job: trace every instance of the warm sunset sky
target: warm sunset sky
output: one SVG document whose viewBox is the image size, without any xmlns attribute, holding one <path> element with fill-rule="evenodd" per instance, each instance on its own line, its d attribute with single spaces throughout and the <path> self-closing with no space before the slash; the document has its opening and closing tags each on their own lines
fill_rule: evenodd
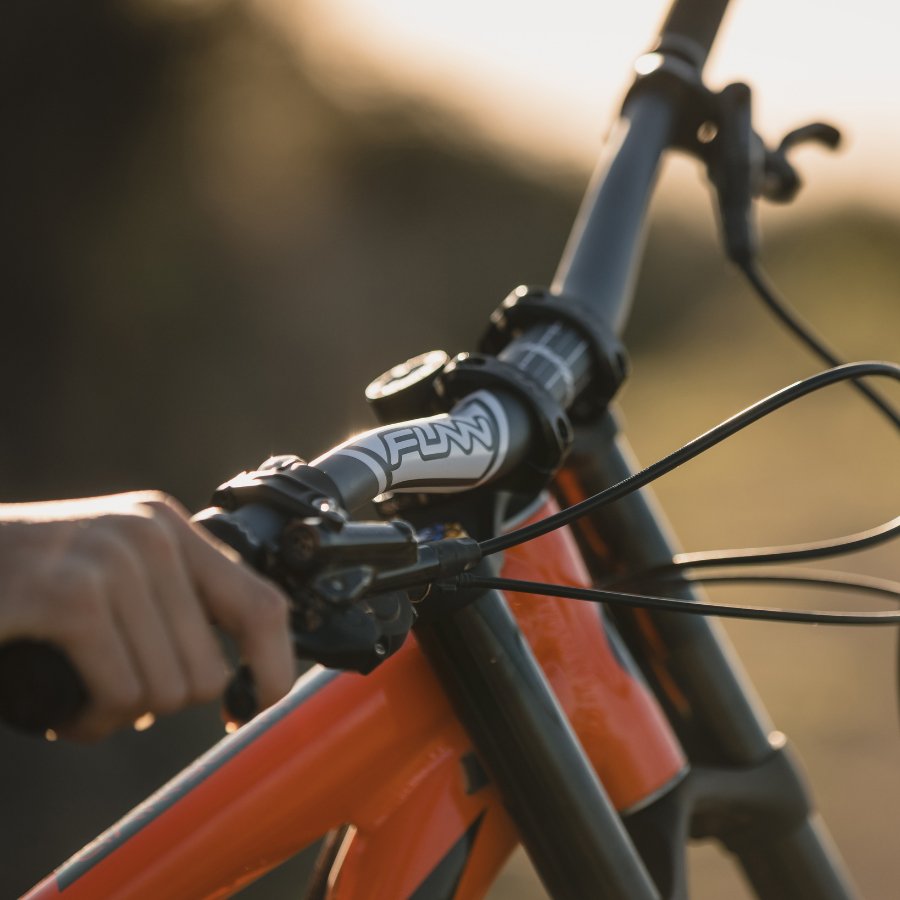
<svg viewBox="0 0 900 900">
<path fill-rule="evenodd" d="M 637 54 L 649 44 L 666 6 L 656 0 L 371 0 L 268 0 L 288 22 L 293 19 L 307 49 L 346 80 L 346 59 L 361 54 L 384 78 L 412 85 L 423 94 L 438 93 L 473 116 L 494 135 L 587 165 L 594 154 Z M 755 86 L 758 126 L 772 140 L 791 127 L 823 117 L 843 127 L 848 139 L 842 160 L 824 160 L 818 151 L 806 150 L 801 157 L 804 170 L 823 180 L 840 179 L 844 191 L 900 197 L 900 178 L 892 162 L 900 156 L 900 79 L 897 45 L 900 5 L 886 0 L 734 0 L 707 73 L 713 86 L 741 78 Z"/>
</svg>

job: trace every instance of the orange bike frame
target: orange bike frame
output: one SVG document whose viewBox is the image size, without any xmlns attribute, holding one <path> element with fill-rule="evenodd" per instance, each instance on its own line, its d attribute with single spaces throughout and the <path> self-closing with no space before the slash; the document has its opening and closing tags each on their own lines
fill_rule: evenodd
<svg viewBox="0 0 900 900">
<path fill-rule="evenodd" d="M 516 843 L 516 831 L 414 637 L 401 650 L 368 677 L 314 668 L 276 705 L 224 740 L 41 883 L 29 898 L 187 898 L 228 896 L 339 825 L 350 824 L 328 878 L 327 897 L 349 900 L 425 896 L 430 879 L 450 877 L 456 899 L 482 896 Z M 597 605 L 514 594 L 509 605 L 610 798 L 619 811 L 633 811 L 671 785 L 685 771 L 685 760 L 666 720 L 642 682 L 620 663 Z M 558 530 L 507 553 L 504 575 L 581 586 L 590 581 L 569 530 Z M 556 509 L 548 500 L 539 516 Z"/>
</svg>

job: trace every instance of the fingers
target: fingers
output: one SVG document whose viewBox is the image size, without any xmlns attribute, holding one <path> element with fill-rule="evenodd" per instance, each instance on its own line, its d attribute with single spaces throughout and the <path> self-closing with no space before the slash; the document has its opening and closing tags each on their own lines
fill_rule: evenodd
<svg viewBox="0 0 900 900">
<path fill-rule="evenodd" d="M 169 524 L 157 518 L 136 518 L 123 529 L 130 540 L 125 546 L 132 576 L 141 582 L 143 598 L 133 597 L 124 603 L 119 615 L 125 632 L 140 648 L 139 653 L 150 696 L 147 710 L 156 713 L 172 712 L 186 705 L 211 701 L 220 697 L 226 686 L 228 667 L 179 544 L 179 538 Z"/>
<path fill-rule="evenodd" d="M 79 560 L 71 560 L 57 569 L 52 583 L 45 584 L 43 592 L 24 604 L 19 604 L 22 613 L 17 630 L 21 634 L 47 641 L 63 650 L 81 676 L 90 699 L 89 708 L 65 734 L 85 740 L 97 739 L 125 724 L 143 702 L 145 692 L 142 678 L 129 647 L 112 614 L 103 576 L 94 566 Z"/>
<path fill-rule="evenodd" d="M 237 641 L 242 659 L 253 672 L 260 707 L 266 707 L 275 702 L 289 690 L 295 678 L 295 665 L 289 625 L 289 608 L 286 596 L 270 582 L 243 565 L 234 561 L 235 552 L 184 519 L 179 519 L 178 526 L 185 534 L 179 543 L 207 614 Z"/>
<path fill-rule="evenodd" d="M 99 595 L 99 581 L 95 579 L 94 587 L 82 586 L 79 596 L 86 598 L 74 604 L 73 615 L 79 615 L 79 624 L 63 619 L 64 633 L 60 633 L 59 638 L 72 662 L 84 680 L 90 702 L 88 709 L 75 723 L 64 730 L 66 736 L 89 741 L 98 740 L 113 731 L 128 724 L 142 705 L 145 692 L 142 676 L 137 667 L 131 649 L 125 641 L 112 616 L 105 598 Z M 50 634 L 50 638 L 53 642 L 57 635 Z M 88 628 L 82 622 L 92 624 Z"/>
<path fill-rule="evenodd" d="M 240 562 L 237 553 L 204 530 L 192 524 L 180 506 L 169 498 L 154 497 L 147 502 L 177 533 L 177 545 L 206 615 L 236 640 L 243 660 L 253 672 L 260 707 L 266 707 L 277 701 L 290 689 L 295 677 L 295 665 L 289 625 L 289 608 L 286 596 L 270 582 Z"/>
<path fill-rule="evenodd" d="M 81 739 L 96 739 L 146 713 L 169 713 L 190 704 L 221 698 L 227 683 L 227 667 L 212 622 L 235 638 L 244 661 L 254 673 L 260 706 L 271 705 L 290 689 L 295 671 L 289 628 L 287 600 L 279 590 L 238 561 L 235 553 L 190 523 L 186 512 L 163 494 L 130 494 L 78 502 L 76 515 L 62 502 L 57 513 L 44 504 L 31 520 L 0 521 L 0 641 L 26 637 L 49 641 L 64 651 L 83 678 L 91 700 L 89 709 L 66 734 Z"/>
</svg>

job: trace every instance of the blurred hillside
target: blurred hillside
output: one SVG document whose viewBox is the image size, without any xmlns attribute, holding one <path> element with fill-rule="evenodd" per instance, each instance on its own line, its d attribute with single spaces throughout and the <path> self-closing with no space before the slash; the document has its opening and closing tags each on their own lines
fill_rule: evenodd
<svg viewBox="0 0 900 900">
<path fill-rule="evenodd" d="M 469 346 L 488 310 L 519 280 L 546 279 L 561 246 L 577 198 L 573 183 L 560 188 L 524 178 L 467 144 L 463 125 L 391 97 L 370 113 L 351 116 L 334 106 L 303 73 L 302 60 L 239 4 L 219 4 L 206 14 L 163 19 L 161 13 L 126 14 L 121 4 L 88 4 L 95 21 L 83 11 L 54 11 L 52 27 L 22 4 L 22 48 L 4 82 L 28 87 L 7 102 L 16 122 L 4 147 L 4 262 L 10 298 L 2 366 L 5 384 L 27 383 L 28 390 L 4 396 L 3 419 L 17 439 L 3 443 L 1 495 L 8 499 L 160 483 L 196 504 L 219 479 L 277 449 L 317 450 L 366 422 L 361 399 L 365 379 L 428 345 Z"/>
<path fill-rule="evenodd" d="M 0 413 L 0 501 L 25 500 L 158 486 L 199 507 L 219 481 L 277 451 L 312 456 L 370 422 L 361 398 L 364 383 L 392 364 L 428 348 L 471 349 L 490 311 L 516 283 L 549 281 L 576 209 L 587 173 L 525 168 L 476 140 L 465 123 L 422 102 L 389 95 L 349 109 L 248 3 L 117 3 L 99 0 L 74 5 L 16 1 L 6 9 L 0 102 L 5 138 L 0 143 L 0 270 L 4 275 Z M 777 330 L 717 254 L 706 204 L 686 205 L 679 192 L 657 208 L 628 342 L 636 374 L 623 395 L 624 416 L 639 456 L 647 462 L 764 394 L 818 367 Z M 896 513 L 900 480 L 888 431 L 846 391 L 809 401 L 665 481 L 658 491 L 689 548 L 827 537 L 882 521 Z M 879 636 L 745 626 L 732 629 L 775 716 L 809 760 L 825 811 L 868 895 L 878 898 L 896 876 L 892 837 L 900 797 L 890 641 Z M 214 710 L 204 710 L 92 748 L 45 745 L 2 732 L 0 897 L 15 895 L 41 876 L 220 736 Z M 862 209 L 835 209 L 812 220 L 778 217 L 769 230 L 766 257 L 779 284 L 849 358 L 897 357 L 900 346 L 900 223 Z M 896 553 L 872 554 L 871 569 L 896 578 Z M 715 885 L 703 897 L 727 895 Z"/>
</svg>

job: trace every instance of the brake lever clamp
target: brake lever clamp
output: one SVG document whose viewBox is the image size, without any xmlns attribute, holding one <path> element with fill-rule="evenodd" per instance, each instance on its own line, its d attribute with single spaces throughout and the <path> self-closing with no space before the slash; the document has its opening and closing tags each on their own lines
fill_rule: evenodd
<svg viewBox="0 0 900 900">
<path fill-rule="evenodd" d="M 401 647 L 416 617 L 405 591 L 372 585 L 379 572 L 409 568 L 418 560 L 418 546 L 412 526 L 402 521 L 351 522 L 337 501 L 329 478 L 294 456 L 272 457 L 256 470 L 242 473 L 220 486 L 213 495 L 215 506 L 198 513 L 193 520 L 238 551 L 249 564 L 281 586 L 292 600 L 291 620 L 296 656 L 331 667 L 367 673 Z"/>
<path fill-rule="evenodd" d="M 253 567 L 266 574 L 270 573 L 280 549 L 282 535 L 288 521 L 313 517 L 334 523 L 338 528 L 347 518 L 340 505 L 336 488 L 329 478 L 297 457 L 284 455 L 271 457 L 256 470 L 242 472 L 217 488 L 212 497 L 213 506 L 196 514 L 193 519 L 235 550 Z"/>
<path fill-rule="evenodd" d="M 635 66 L 637 77 L 625 98 L 624 109 L 635 95 L 651 88 L 676 94 L 680 102 L 680 115 L 673 144 L 704 162 L 717 196 L 721 232 L 727 256 L 740 266 L 752 263 L 758 250 L 753 215 L 753 201 L 760 197 L 774 202 L 785 203 L 793 200 L 803 183 L 786 153 L 799 143 L 813 141 L 834 150 L 840 142 L 840 132 L 831 125 L 817 122 L 791 131 L 775 149 L 769 149 L 752 125 L 751 88 L 743 83 L 730 84 L 716 93 L 703 84 L 698 65 L 680 44 L 663 41 L 656 49 L 639 58 Z"/>
</svg>

